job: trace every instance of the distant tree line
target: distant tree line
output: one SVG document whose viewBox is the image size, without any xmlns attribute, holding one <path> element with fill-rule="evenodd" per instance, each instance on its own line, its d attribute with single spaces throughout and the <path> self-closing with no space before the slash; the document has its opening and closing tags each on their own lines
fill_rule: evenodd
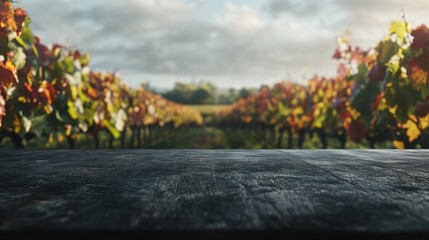
<svg viewBox="0 0 429 240">
<path fill-rule="evenodd" d="M 202 81 L 198 83 L 184 83 L 180 82 L 176 83 L 173 89 L 163 94 L 163 98 L 164 97 L 172 101 L 184 104 L 196 105 L 207 104 L 231 104 L 242 98 L 246 98 L 252 95 L 257 89 L 249 88 L 233 89 L 235 88 L 224 89 L 220 89 L 215 85 L 209 82 Z"/>
</svg>

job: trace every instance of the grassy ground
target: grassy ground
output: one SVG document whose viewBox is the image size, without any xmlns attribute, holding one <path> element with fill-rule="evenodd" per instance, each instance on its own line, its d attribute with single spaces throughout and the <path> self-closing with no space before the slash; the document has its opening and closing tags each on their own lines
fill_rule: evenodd
<svg viewBox="0 0 429 240">
<path fill-rule="evenodd" d="M 220 130 L 212 128 L 187 128 L 185 129 L 181 129 L 175 133 L 168 139 L 155 144 L 150 147 L 156 149 L 218 149 L 222 149 L 229 148 L 229 144 L 225 140 L 225 134 Z"/>
<path fill-rule="evenodd" d="M 206 127 L 208 128 L 190 128 L 182 129 L 175 133 L 168 139 L 151 146 L 151 148 L 160 149 L 260 149 L 262 146 L 243 132 L 236 132 L 230 129 L 223 129 Z"/>
<path fill-rule="evenodd" d="M 229 105 L 186 105 L 186 106 L 196 110 L 200 112 L 202 114 L 209 115 L 214 114 L 222 110 Z"/>
<path fill-rule="evenodd" d="M 188 128 L 186 129 L 182 129 L 174 133 L 171 137 L 152 146 L 149 148 L 162 149 L 275 149 L 276 147 L 272 145 L 264 146 L 263 142 L 253 133 L 244 130 L 229 128 Z M 304 145 L 304 149 L 317 149 L 321 148 L 321 144 L 318 138 L 314 135 L 311 139 L 308 135 Z M 365 141 L 361 143 L 357 143 L 347 142 L 347 149 L 365 149 L 369 148 L 369 144 Z M 334 139 L 328 138 L 328 142 L 329 148 L 335 149 L 340 147 L 340 143 Z M 387 143 L 383 143 L 376 146 L 380 148 L 392 148 L 391 144 Z M 293 144 L 293 148 L 297 150 L 297 137 L 294 135 Z M 285 134 L 283 141 L 283 148 L 287 147 L 287 135 Z"/>
<path fill-rule="evenodd" d="M 189 127 L 176 130 L 169 135 L 165 135 L 161 141 L 155 141 L 151 144 L 143 143 L 143 148 L 162 149 L 275 149 L 276 145 L 265 145 L 261 138 L 254 133 L 246 130 L 230 128 L 196 127 Z M 40 138 L 30 141 L 26 145 L 26 149 L 67 149 L 69 145 L 64 141 L 59 143 L 55 141 L 53 142 L 49 141 L 49 138 Z M 77 148 L 82 149 L 92 149 L 94 145 L 92 137 L 87 135 L 81 134 L 77 140 Z M 304 145 L 304 149 L 317 149 L 321 148 L 321 143 L 315 134 L 313 137 L 307 136 Z M 347 149 L 366 149 L 370 147 L 367 142 L 358 143 L 347 142 Z M 100 134 L 100 148 L 104 149 L 108 148 L 108 135 L 104 132 Z M 14 149 L 12 142 L 6 137 L 0 144 L 0 149 Z M 328 138 L 328 144 L 329 148 L 339 148 L 340 144 L 336 139 Z M 377 145 L 377 148 L 388 149 L 392 148 L 391 143 L 382 143 Z M 285 133 L 283 140 L 283 144 L 282 148 L 286 148 L 288 141 L 288 137 Z M 292 148 L 297 149 L 297 136 L 295 135 L 293 140 L 293 144 Z M 114 148 L 119 148 L 121 143 L 117 139 L 114 143 Z M 129 147 L 130 141 L 128 137 L 126 146 Z"/>
<path fill-rule="evenodd" d="M 61 138 L 61 140 L 57 139 L 49 139 L 49 137 L 38 137 L 37 139 L 33 139 L 29 141 L 24 143 L 25 145 L 25 149 L 45 149 L 49 150 L 58 149 L 68 149 L 69 147 L 66 140 Z M 94 149 L 94 144 L 93 137 L 86 134 L 78 134 L 76 141 L 76 147 L 79 149 Z M 104 149 L 108 149 L 108 141 L 109 137 L 106 132 L 101 132 L 99 136 L 100 138 L 100 148 Z M 0 144 L 0 149 L 15 149 L 13 142 L 8 138 L 3 138 Z M 120 144 L 118 139 L 114 143 L 114 148 L 119 148 Z"/>
</svg>

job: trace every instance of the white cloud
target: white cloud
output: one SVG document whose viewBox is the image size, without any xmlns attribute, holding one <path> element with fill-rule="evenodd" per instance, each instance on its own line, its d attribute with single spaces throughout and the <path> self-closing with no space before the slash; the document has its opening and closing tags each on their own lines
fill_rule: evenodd
<svg viewBox="0 0 429 240">
<path fill-rule="evenodd" d="M 59 1 L 35 0 L 23 0 L 22 4 L 32 17 L 35 34 L 42 35 L 44 41 L 49 43 L 58 42 L 91 52 L 93 61 L 92 66 L 100 70 L 120 71 L 129 84 L 136 86 L 145 81 L 149 81 L 156 86 L 172 86 L 176 80 L 207 79 L 226 86 L 258 85 L 277 82 L 290 75 L 299 81 L 306 68 L 308 78 L 313 74 L 331 75 L 335 73 L 336 64 L 331 58 L 335 48 L 335 37 L 342 34 L 348 29 L 353 31 L 353 42 L 368 47 L 374 44 L 384 36 L 390 21 L 400 17 L 400 9 L 405 8 L 408 17 L 412 23 L 429 22 L 429 16 L 425 11 L 429 8 L 427 0 L 410 0 L 405 2 L 397 0 L 367 0 L 359 1 L 331 0 L 325 1 L 307 0 L 265 0 L 263 7 L 248 4 L 242 0 L 240 4 L 225 2 L 222 11 L 214 11 L 211 16 L 201 16 L 201 12 L 207 12 L 198 1 L 176 0 L 134 0 L 124 1 L 110 0 L 76 1 L 64 0 Z"/>
<path fill-rule="evenodd" d="M 329 29 L 332 35 L 339 35 L 349 30 L 353 33 L 352 38 L 355 43 L 364 47 L 370 47 L 374 45 L 386 35 L 390 22 L 401 18 L 404 11 L 411 26 L 415 26 L 424 23 L 429 23 L 429 15 L 426 13 L 429 8 L 429 1 L 425 0 L 410 0 L 406 1 L 400 0 L 362 0 L 358 1 L 350 0 L 329 0 L 325 1 L 309 0 L 305 1 L 287 0 L 267 0 L 263 9 L 268 12 L 271 16 L 276 17 L 283 16 L 297 18 L 304 22 L 313 19 L 317 19 L 317 23 L 312 25 L 313 29 L 319 27 Z"/>
</svg>

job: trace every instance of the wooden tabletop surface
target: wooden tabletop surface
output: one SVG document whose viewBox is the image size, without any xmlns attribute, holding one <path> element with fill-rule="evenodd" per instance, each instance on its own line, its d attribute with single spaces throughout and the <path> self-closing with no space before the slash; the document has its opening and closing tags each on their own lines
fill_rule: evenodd
<svg viewBox="0 0 429 240">
<path fill-rule="evenodd" d="M 93 230 L 134 232 L 141 231 L 214 232 L 218 231 L 304 233 L 313 232 L 326 234 L 335 233 L 360 234 L 373 233 L 393 236 L 406 234 L 429 238 L 429 151 L 362 150 L 316 150 L 312 151 L 280 150 L 161 150 L 142 150 L 12 151 L 2 150 L 0 154 L 0 232 L 37 231 L 89 231 Z"/>
</svg>

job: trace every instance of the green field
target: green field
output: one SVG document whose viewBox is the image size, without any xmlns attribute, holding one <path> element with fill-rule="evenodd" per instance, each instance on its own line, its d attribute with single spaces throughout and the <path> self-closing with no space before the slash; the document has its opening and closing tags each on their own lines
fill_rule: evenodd
<svg viewBox="0 0 429 240">
<path fill-rule="evenodd" d="M 143 142 L 141 148 L 152 149 L 276 149 L 276 144 L 264 144 L 264 141 L 254 132 L 248 130 L 224 127 L 186 127 L 175 130 L 166 135 L 166 132 L 160 139 L 154 139 L 150 142 Z M 30 141 L 26 144 L 26 149 L 68 149 L 67 142 L 54 142 L 50 143 L 48 138 L 41 138 Z M 93 144 L 92 138 L 87 135 L 82 134 L 77 137 L 77 148 L 82 149 L 93 149 Z M 317 149 L 322 146 L 315 134 L 312 138 L 308 136 L 304 144 L 304 149 Z M 365 141 L 361 143 L 357 143 L 347 142 L 347 149 L 366 149 L 371 146 Z M 108 149 L 108 134 L 104 132 L 100 132 L 100 148 L 104 149 Z M 15 149 L 9 138 L 5 138 L 0 143 L 0 149 Z M 339 148 L 340 146 L 337 140 L 330 138 L 328 140 L 329 148 Z M 377 148 L 390 149 L 393 147 L 390 143 L 386 142 L 377 144 Z M 297 136 L 294 134 L 292 148 L 297 150 Z M 286 133 L 283 139 L 282 148 L 286 148 L 288 139 Z M 113 148 L 120 148 L 119 140 L 115 140 Z M 129 148 L 130 144 L 130 136 L 131 132 L 129 132 L 126 147 Z"/>
<path fill-rule="evenodd" d="M 207 115 L 211 115 L 216 113 L 220 111 L 229 106 L 230 105 L 186 105 L 186 106 L 198 111 L 202 114 Z"/>
<path fill-rule="evenodd" d="M 187 128 L 183 128 L 175 132 L 166 139 L 150 146 L 147 148 L 162 149 L 276 149 L 276 146 L 271 144 L 265 145 L 257 135 L 247 130 L 231 128 L 202 127 L 202 128 L 191 127 Z M 308 137 L 304 144 L 304 149 L 318 149 L 322 146 L 315 134 L 313 137 Z M 349 141 L 347 144 L 347 149 L 369 149 L 369 145 L 365 140 L 361 143 L 354 143 Z M 332 138 L 328 138 L 329 148 L 334 149 L 340 148 L 340 145 L 338 141 Z M 377 147 L 385 149 L 392 149 L 391 143 L 379 143 Z M 297 142 L 297 136 L 293 136 L 293 149 L 298 149 Z M 287 144 L 287 135 L 285 135 L 283 139 L 283 144 L 282 148 L 286 148 Z"/>
</svg>

